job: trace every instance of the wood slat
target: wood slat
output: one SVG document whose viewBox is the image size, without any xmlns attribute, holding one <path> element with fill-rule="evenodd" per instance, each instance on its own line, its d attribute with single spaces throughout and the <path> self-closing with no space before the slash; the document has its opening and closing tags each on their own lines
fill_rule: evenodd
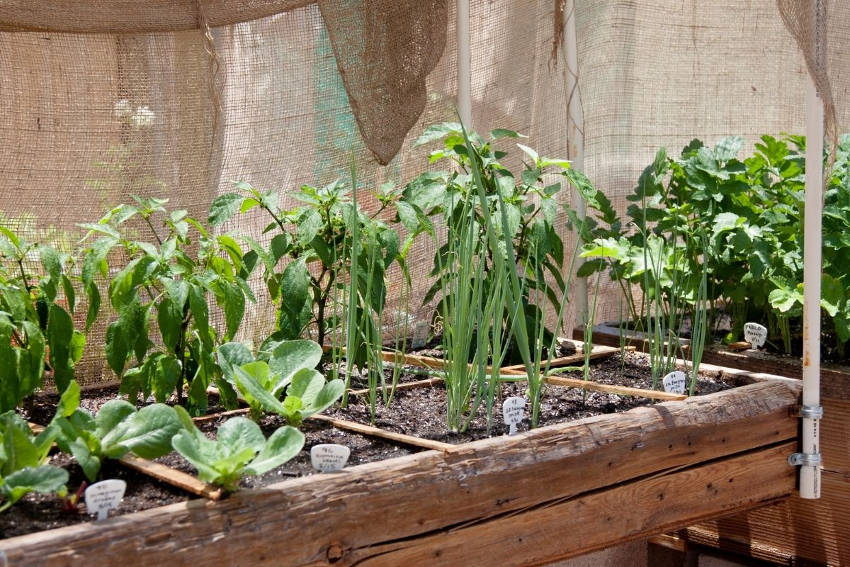
<svg viewBox="0 0 850 567">
<path fill-rule="evenodd" d="M 573 339 L 561 339 L 564 341 L 571 342 L 577 350 L 576 354 L 563 357 L 556 358 L 549 362 L 550 369 L 568 365 L 577 362 L 584 362 L 585 356 L 582 351 L 584 342 Z M 614 348 L 613 346 L 594 344 L 588 359 L 592 360 L 609 357 L 620 352 L 620 348 Z M 522 363 L 517 365 L 503 367 L 502 370 L 512 370 L 525 371 L 525 367 Z M 541 362 L 540 368 L 544 368 L 547 362 Z M 635 350 L 631 348 L 628 350 Z"/>
<path fill-rule="evenodd" d="M 372 567 L 407 565 L 473 565 L 498 548 L 501 566 L 522 566 L 539 564 L 580 555 L 686 524 L 694 519 L 754 506 L 790 494 L 794 486 L 794 474 L 783 461 L 796 444 L 788 443 L 779 446 L 696 467 L 626 483 L 619 486 L 550 503 L 519 515 L 508 514 L 436 533 L 425 538 L 395 542 L 352 550 L 344 557 L 343 565 L 360 565 Z M 569 529 L 564 529 L 564 518 L 569 518 Z"/>
<path fill-rule="evenodd" d="M 683 400 L 688 396 L 659 391 L 630 387 L 595 383 L 579 379 L 555 376 L 551 376 L 546 379 L 546 383 L 595 391 L 612 393 L 620 395 L 642 397 L 660 400 Z"/>
<path fill-rule="evenodd" d="M 511 542 L 500 541 L 499 561 L 506 557 L 502 549 L 520 550 L 534 558 L 563 556 L 584 549 L 682 525 L 695 519 L 755 504 L 762 499 L 788 493 L 793 485 L 793 470 L 784 462 L 797 430 L 797 420 L 789 415 L 799 399 L 799 386 L 786 383 L 761 383 L 682 401 L 666 403 L 466 444 L 447 452 L 432 451 L 305 478 L 294 479 L 259 490 L 240 492 L 218 502 L 195 500 L 112 519 L 0 541 L 10 565 L 130 565 L 143 556 L 146 564 L 188 565 L 296 565 L 351 564 L 371 548 L 423 550 L 447 536 L 454 551 L 462 544 L 482 552 L 468 565 L 492 561 L 493 545 L 478 548 L 474 538 L 487 538 L 488 525 L 502 536 L 510 532 Z M 585 542 L 571 536 L 572 531 L 592 534 Z"/>
<path fill-rule="evenodd" d="M 141 458 L 132 454 L 128 454 L 119 459 L 120 464 L 193 494 L 212 500 L 219 500 L 223 494 L 222 490 L 218 487 L 201 481 L 194 476 L 158 463 Z"/>
<path fill-rule="evenodd" d="M 320 414 L 313 414 L 309 419 L 326 422 L 337 428 L 346 430 L 370 436 L 389 440 L 412 446 L 441 451 L 453 451 L 457 446 L 450 444 L 403 434 L 398 433 L 359 423 L 330 417 Z"/>
<path fill-rule="evenodd" d="M 850 478 L 844 474 L 822 471 L 822 498 L 818 500 L 803 500 L 796 496 L 783 502 L 723 518 L 704 522 L 683 531 L 683 535 L 688 541 L 739 553 L 743 553 L 755 558 L 795 565 L 803 560 L 823 565 L 850 565 Z"/>
</svg>

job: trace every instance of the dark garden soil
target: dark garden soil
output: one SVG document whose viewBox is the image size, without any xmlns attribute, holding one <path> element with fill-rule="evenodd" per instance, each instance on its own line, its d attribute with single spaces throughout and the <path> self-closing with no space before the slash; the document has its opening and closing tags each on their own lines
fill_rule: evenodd
<svg viewBox="0 0 850 567">
<path fill-rule="evenodd" d="M 449 443 L 461 443 L 507 433 L 507 426 L 502 423 L 501 401 L 507 396 L 525 396 L 525 383 L 504 384 L 494 406 L 492 423 L 490 427 L 483 407 L 472 419 L 467 430 L 461 433 L 447 431 L 445 420 L 446 389 L 439 385 L 397 391 L 389 408 L 379 401 L 376 407 L 374 425 L 386 430 Z M 335 443 L 345 445 L 351 449 L 348 467 L 415 453 L 421 449 L 337 429 L 326 423 L 309 420 L 302 427 L 306 440 L 304 449 L 290 462 L 261 476 L 244 478 L 241 484 L 242 488 L 258 488 L 290 478 L 314 474 L 310 462 L 310 448 L 319 443 Z M 540 427 L 594 415 L 626 411 L 637 406 L 652 405 L 653 400 L 606 393 L 590 392 L 550 385 L 546 387 L 541 404 Z M 0 516 L 0 539 L 91 520 L 82 502 L 74 509 L 66 509 L 63 502 L 55 497 L 30 494 Z M 120 508 L 110 516 L 123 514 L 187 500 L 194 497 L 138 473 L 126 469 L 117 463 L 107 461 L 102 468 L 102 478 L 120 478 L 127 481 L 128 489 Z M 624 360 L 618 355 L 592 362 L 591 381 L 643 388 L 650 388 L 648 356 L 637 353 L 626 353 Z M 335 408 L 326 412 L 329 416 L 365 424 L 370 424 L 369 405 L 364 396 L 352 397 L 347 409 Z M 55 410 L 56 396 L 41 395 L 25 413 L 26 418 L 37 423 L 47 423 Z M 697 388 L 698 395 L 734 387 L 716 372 L 701 373 Z M 81 406 L 94 411 L 117 395 L 115 389 L 84 391 Z M 71 457 L 56 454 L 50 463 L 68 468 L 71 478 L 67 487 L 74 492 L 85 479 Z M 194 474 L 195 469 L 176 452 L 156 460 L 174 469 Z M 199 423 L 199 428 L 212 438 L 225 416 Z M 260 422 L 265 434 L 269 435 L 284 423 L 277 417 L 266 417 Z M 404 372 L 398 381 L 420 380 L 428 377 Z M 521 432 L 530 428 L 529 405 L 525 420 L 517 427 Z M 564 376 L 582 378 L 582 372 L 571 372 Z M 391 370 L 387 368 L 387 380 L 391 381 Z M 222 409 L 215 406 L 211 400 L 212 409 Z"/>
</svg>

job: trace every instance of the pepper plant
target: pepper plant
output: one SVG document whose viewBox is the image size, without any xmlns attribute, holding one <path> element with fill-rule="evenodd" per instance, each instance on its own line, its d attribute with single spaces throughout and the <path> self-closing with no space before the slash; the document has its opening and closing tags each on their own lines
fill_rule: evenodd
<svg viewBox="0 0 850 567">
<path fill-rule="evenodd" d="M 106 335 L 106 356 L 109 366 L 121 379 L 121 391 L 135 400 L 140 392 L 161 402 L 175 391 L 180 404 L 184 403 L 184 388 L 187 393 L 186 403 L 191 413 L 202 413 L 207 405 L 207 387 L 224 379 L 214 357 L 216 346 L 234 336 L 242 321 L 247 300 L 254 301 L 254 296 L 246 281 L 256 265 L 256 256 L 245 252 L 230 235 L 214 235 L 184 210 L 166 211 L 164 199 L 135 197 L 135 205 L 121 205 L 109 211 L 98 223 L 82 225 L 89 230 L 87 237 L 98 236 L 85 251 L 81 278 L 91 304 L 100 304 L 97 277 L 108 278 L 108 297 L 118 317 L 109 324 Z M 223 313 L 224 324 L 219 331 L 213 324 L 212 307 L 217 304 Z M 225 405 L 235 405 L 235 399 L 225 399 Z M 119 258 L 125 261 L 117 267 L 113 262 Z M 139 236 L 139 228 L 147 233 L 145 238 Z"/>
<path fill-rule="evenodd" d="M 49 246 L 26 241 L 7 227 L 0 225 L 0 366 L 3 376 L 0 386 L 0 412 L 12 409 L 42 384 L 45 369 L 49 370 L 58 389 L 62 391 L 73 378 L 75 365 L 82 357 L 86 336 L 75 328 L 73 317 L 76 304 L 76 290 L 69 271 L 73 261 L 71 257 Z M 41 263 L 41 271 L 33 274 L 28 268 L 37 260 Z"/>
</svg>

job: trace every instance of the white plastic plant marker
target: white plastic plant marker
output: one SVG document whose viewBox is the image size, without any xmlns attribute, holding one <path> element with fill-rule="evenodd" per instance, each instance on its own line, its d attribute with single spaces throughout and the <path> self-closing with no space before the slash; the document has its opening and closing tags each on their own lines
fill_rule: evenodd
<svg viewBox="0 0 850 567">
<path fill-rule="evenodd" d="M 92 484 L 85 491 L 85 500 L 86 506 L 90 514 L 97 515 L 98 521 L 107 519 L 109 511 L 118 507 L 124 495 L 126 488 L 126 482 L 119 479 L 108 479 L 103 481 Z"/>
<path fill-rule="evenodd" d="M 744 324 L 744 337 L 746 342 L 750 343 L 753 349 L 761 348 L 765 344 L 767 336 L 767 328 L 760 324 L 751 322 L 749 322 Z"/>
<path fill-rule="evenodd" d="M 321 472 L 331 472 L 341 470 L 346 464 L 350 455 L 350 448 L 337 444 L 319 444 L 311 447 L 311 464 L 314 469 Z"/>
<path fill-rule="evenodd" d="M 677 394 L 684 394 L 686 390 L 687 377 L 685 373 L 677 370 L 678 371 L 673 371 L 664 376 L 662 381 L 665 392 Z"/>
<path fill-rule="evenodd" d="M 521 423 L 525 415 L 525 411 L 526 401 L 524 397 L 513 396 L 504 400 L 502 407 L 504 424 L 509 425 L 509 435 L 513 435 L 517 433 L 517 424 Z"/>
</svg>

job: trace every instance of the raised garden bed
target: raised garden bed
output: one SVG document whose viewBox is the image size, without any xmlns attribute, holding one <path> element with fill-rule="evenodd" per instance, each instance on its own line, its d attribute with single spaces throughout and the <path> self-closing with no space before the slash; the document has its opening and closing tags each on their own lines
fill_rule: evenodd
<svg viewBox="0 0 850 567">
<path fill-rule="evenodd" d="M 822 471 L 822 495 L 820 500 L 804 500 L 795 495 L 788 499 L 763 507 L 697 524 L 682 530 L 676 534 L 683 546 L 690 544 L 705 546 L 754 558 L 788 565 L 803 562 L 830 565 L 850 564 L 850 541 L 846 536 L 850 531 L 850 450 L 847 441 L 850 431 L 850 368 L 827 364 L 821 366 L 821 388 L 824 417 L 820 423 L 821 437 L 820 444 L 824 463 Z M 797 379 L 801 377 L 801 360 L 788 356 L 778 356 L 763 351 L 733 350 L 717 344 L 704 352 L 703 361 L 757 374 L 770 373 Z M 601 345 L 620 345 L 619 329 L 608 324 L 594 326 L 593 339 Z M 640 350 L 646 349 L 646 340 L 637 333 L 629 333 L 626 344 Z M 582 336 L 582 330 L 575 329 L 574 337 Z"/>
<path fill-rule="evenodd" d="M 792 416 L 800 392 L 796 384 L 785 381 L 761 381 L 703 396 L 552 425 L 510 436 L 504 435 L 456 445 L 433 439 L 436 448 L 388 460 L 350 467 L 338 473 L 313 475 L 240 492 L 218 501 L 196 499 L 123 516 L 2 540 L 0 550 L 13 565 L 113 565 L 145 558 L 146 562 L 271 565 L 282 564 L 460 564 L 484 560 L 497 548 L 505 564 L 531 564 L 579 554 L 614 543 L 686 525 L 704 518 L 746 509 L 792 494 L 795 470 L 786 463 L 787 454 L 796 449 L 797 420 Z M 733 372 L 740 384 L 748 380 Z"/>
</svg>

